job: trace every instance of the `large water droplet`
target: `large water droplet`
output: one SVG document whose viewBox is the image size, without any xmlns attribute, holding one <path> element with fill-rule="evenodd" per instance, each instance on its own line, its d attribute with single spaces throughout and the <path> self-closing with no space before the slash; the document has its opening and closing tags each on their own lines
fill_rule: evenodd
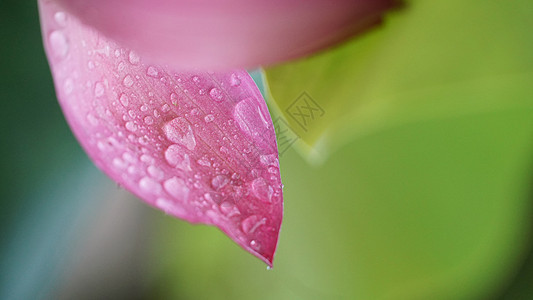
<svg viewBox="0 0 533 300">
<path fill-rule="evenodd" d="M 104 95 L 105 89 L 104 85 L 100 82 L 98 82 L 95 84 L 94 93 L 96 97 L 100 97 Z"/>
<path fill-rule="evenodd" d="M 184 146 L 188 149 L 192 151 L 196 147 L 196 142 L 194 134 L 190 124 L 186 119 L 181 117 L 178 117 L 168 122 L 163 126 L 163 130 L 168 140 L 172 142 L 180 144 Z"/>
<path fill-rule="evenodd" d="M 56 23 L 60 26 L 65 27 L 67 24 L 67 15 L 63 12 L 56 12 L 54 15 L 54 19 Z"/>
<path fill-rule="evenodd" d="M 233 116 L 238 125 L 242 131 L 251 136 L 255 138 L 265 138 L 264 135 L 268 133 L 267 128 L 267 124 L 264 120 L 258 102 L 253 98 L 246 98 L 238 103 L 235 107 Z"/>
<path fill-rule="evenodd" d="M 268 166 L 275 166 L 279 165 L 278 159 L 276 155 L 275 154 L 271 154 L 269 155 L 261 155 L 260 157 L 260 161 L 263 165 Z"/>
<path fill-rule="evenodd" d="M 68 54 L 69 48 L 69 43 L 67 38 L 62 31 L 54 31 L 50 34 L 49 39 L 50 45 L 52 49 L 52 50 L 56 57 L 63 58 Z"/>
<path fill-rule="evenodd" d="M 186 184 L 181 178 L 174 177 L 169 179 L 164 182 L 164 187 L 167 192 L 172 196 L 177 199 L 184 201 L 186 201 L 190 191 Z"/>
<path fill-rule="evenodd" d="M 240 79 L 236 74 L 232 74 L 230 78 L 230 82 L 231 86 L 239 86 L 241 84 L 241 80 Z"/>
<path fill-rule="evenodd" d="M 211 182 L 213 188 L 217 190 L 222 188 L 228 184 L 230 180 L 229 179 L 226 175 L 222 175 L 222 174 L 214 177 Z"/>
<path fill-rule="evenodd" d="M 182 207 L 175 203 L 170 200 L 163 198 L 158 198 L 156 201 L 155 205 L 161 209 L 167 214 L 171 214 L 182 217 L 187 215 L 187 213 Z"/>
<path fill-rule="evenodd" d="M 123 94 L 121 94 L 121 97 L 120 95 L 119 100 L 124 107 L 127 107 L 129 103 L 129 99 L 127 95 Z"/>
<path fill-rule="evenodd" d="M 153 67 L 151 66 L 147 68 L 147 76 L 155 78 L 159 77 L 158 76 L 158 71 Z"/>
<path fill-rule="evenodd" d="M 123 82 L 124 86 L 129 87 L 130 87 L 134 84 L 134 80 L 132 76 L 128 74 L 124 77 Z"/>
<path fill-rule="evenodd" d="M 241 224 L 243 232 L 246 234 L 251 234 L 255 232 L 259 227 L 265 224 L 266 224 L 267 219 L 263 217 L 261 217 L 257 215 L 252 215 L 243 220 Z"/>
<path fill-rule="evenodd" d="M 210 90 L 209 94 L 212 99 L 217 102 L 222 102 L 224 100 L 223 97 L 223 92 L 219 89 L 215 87 Z"/>
<path fill-rule="evenodd" d="M 150 125 L 151 125 L 155 122 L 154 121 L 153 117 L 149 116 L 146 116 L 144 119 L 145 124 Z"/>
<path fill-rule="evenodd" d="M 136 124 L 132 121 L 128 121 L 130 122 L 126 122 L 125 126 L 127 130 L 132 131 L 130 132 L 135 132 L 138 128 Z"/>
<path fill-rule="evenodd" d="M 158 180 L 162 180 L 164 176 L 164 172 L 159 168 L 153 165 L 150 165 L 147 169 L 148 174 L 154 178 Z"/>
<path fill-rule="evenodd" d="M 139 187 L 146 192 L 148 192 L 154 194 L 158 194 L 161 192 L 162 188 L 160 183 L 151 178 L 147 177 L 143 177 L 139 182 Z"/>
<path fill-rule="evenodd" d="M 140 62 L 140 58 L 134 51 L 130 51 L 129 54 L 129 62 L 134 65 L 138 64 Z"/>
<path fill-rule="evenodd" d="M 260 177 L 252 181 L 251 188 L 252 192 L 256 198 L 257 197 L 260 200 L 265 203 L 271 203 L 272 201 L 273 188 L 270 186 L 268 184 L 263 178 Z"/>
<path fill-rule="evenodd" d="M 185 171 L 190 171 L 192 170 L 190 164 L 190 158 L 188 154 L 185 154 L 183 149 L 178 145 L 172 145 L 167 148 L 167 149 L 164 154 L 166 160 L 169 165 L 175 167 L 179 168 Z"/>
<path fill-rule="evenodd" d="M 232 217 L 238 215 L 240 215 L 240 213 L 237 207 L 231 203 L 229 202 L 222 202 L 224 203 L 220 204 L 220 211 L 228 217 Z"/>
</svg>

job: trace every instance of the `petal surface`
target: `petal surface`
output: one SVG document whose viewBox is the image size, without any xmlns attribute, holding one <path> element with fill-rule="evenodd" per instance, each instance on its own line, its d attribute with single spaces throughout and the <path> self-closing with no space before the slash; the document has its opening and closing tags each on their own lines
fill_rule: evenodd
<svg viewBox="0 0 533 300">
<path fill-rule="evenodd" d="M 78 19 L 62 10 L 52 1 L 39 1 L 45 49 L 51 66 L 59 102 L 75 135 L 95 164 L 114 180 L 150 204 L 170 214 L 191 222 L 216 225 L 242 247 L 271 265 L 276 247 L 282 216 L 282 194 L 275 134 L 267 107 L 258 89 L 246 71 L 176 73 L 169 67 L 145 64 L 138 55 L 103 37 L 97 32 L 81 24 Z"/>
<path fill-rule="evenodd" d="M 155 63 L 171 64 L 180 68 L 194 68 L 223 69 L 239 67 L 251 68 L 261 65 L 267 65 L 301 56 L 336 43 L 378 22 L 383 12 L 395 5 L 395 0 L 273 0 L 269 1 L 255 0 L 133 0 L 129 1 L 113 0 L 56 0 L 62 7 L 105 35 L 138 52 Z"/>
</svg>

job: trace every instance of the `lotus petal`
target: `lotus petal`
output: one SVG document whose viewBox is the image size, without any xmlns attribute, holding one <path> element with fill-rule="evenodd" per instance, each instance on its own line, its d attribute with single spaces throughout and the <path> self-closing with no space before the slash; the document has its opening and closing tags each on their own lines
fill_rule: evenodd
<svg viewBox="0 0 533 300">
<path fill-rule="evenodd" d="M 129 1 L 115 0 L 56 0 L 62 7 L 105 35 L 138 52 L 155 63 L 171 64 L 180 68 L 194 68 L 223 69 L 239 67 L 253 67 L 275 63 L 304 55 L 333 44 L 363 30 L 379 21 L 383 12 L 395 5 L 395 0 L 276 0 L 267 1 L 257 0 L 133 0 Z"/>
<path fill-rule="evenodd" d="M 150 204 L 170 214 L 191 222 L 216 225 L 242 247 L 271 265 L 276 247 L 282 216 L 282 193 L 275 133 L 267 107 L 258 89 L 246 71 L 177 73 L 167 66 L 149 65 L 144 63 L 142 58 L 82 24 L 78 19 L 62 10 L 52 1 L 39 1 L 45 49 L 50 63 L 59 102 L 76 137 L 95 164 L 114 180 Z"/>
</svg>

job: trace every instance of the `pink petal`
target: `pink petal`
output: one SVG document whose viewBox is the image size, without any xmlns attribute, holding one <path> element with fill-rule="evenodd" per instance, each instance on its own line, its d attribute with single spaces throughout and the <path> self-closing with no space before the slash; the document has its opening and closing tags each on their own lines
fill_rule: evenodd
<svg viewBox="0 0 533 300">
<path fill-rule="evenodd" d="M 394 5 L 395 0 L 236 0 L 91 0 L 56 0 L 61 6 L 101 32 L 111 38 L 151 59 L 155 63 L 171 64 L 180 68 L 192 68 L 223 69 L 241 67 L 253 67 L 270 64 L 301 56 L 335 43 L 358 32 L 379 21 L 383 12 Z"/>
<path fill-rule="evenodd" d="M 245 70 L 222 73 L 204 72 L 177 73 L 166 67 L 144 64 L 136 54 L 121 47 L 80 24 L 76 18 L 60 10 L 54 1 L 39 0 L 45 48 L 49 59 L 60 104 L 71 127 L 83 147 L 98 167 L 117 182 L 152 205 L 170 214 L 189 221 L 216 225 L 244 248 L 271 265 L 277 242 L 282 216 L 282 193 L 275 135 L 267 107 L 259 91 Z"/>
</svg>

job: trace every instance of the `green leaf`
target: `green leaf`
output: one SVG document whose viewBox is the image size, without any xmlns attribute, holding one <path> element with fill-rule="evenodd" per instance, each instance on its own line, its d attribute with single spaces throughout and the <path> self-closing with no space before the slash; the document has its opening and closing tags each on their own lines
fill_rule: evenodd
<svg viewBox="0 0 533 300">
<path fill-rule="evenodd" d="M 528 0 L 515 1 L 511 4 L 498 1 L 442 1 L 411 1 L 405 8 L 390 15 L 382 27 L 339 47 L 309 58 L 267 69 L 266 73 L 272 98 L 292 129 L 301 139 L 298 147 L 310 161 L 319 161 L 351 139 L 406 123 L 468 115 L 514 107 L 533 107 L 533 36 L 528 28 L 533 28 L 533 10 Z M 323 113 L 317 110 L 313 116 L 303 118 L 293 109 L 299 107 L 304 113 L 309 111 L 302 99 L 311 99 Z"/>
</svg>

